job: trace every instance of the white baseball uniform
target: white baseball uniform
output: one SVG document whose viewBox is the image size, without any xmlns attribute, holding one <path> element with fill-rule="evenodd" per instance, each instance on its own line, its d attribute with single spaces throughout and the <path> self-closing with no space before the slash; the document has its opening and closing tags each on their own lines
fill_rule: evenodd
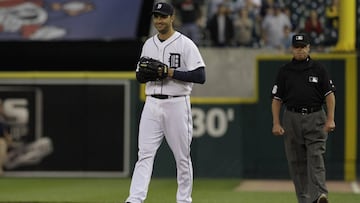
<svg viewBox="0 0 360 203">
<path fill-rule="evenodd" d="M 192 203 L 191 197 L 193 180 L 193 172 L 192 163 L 190 155 L 190 147 L 192 139 L 193 127 L 190 100 L 190 94 L 192 89 L 193 83 L 180 81 L 171 78 L 167 78 L 161 81 L 151 81 L 146 83 L 146 88 L 145 92 L 147 96 L 143 110 L 139 127 L 138 154 L 138 160 L 135 167 L 130 188 L 130 195 L 125 202 L 138 203 L 142 203 L 146 197 L 152 173 L 154 160 L 156 153 L 162 142 L 164 137 L 173 153 L 176 162 L 177 170 L 177 178 L 178 188 L 176 198 L 178 203 Z M 206 67 L 201 55 L 195 44 L 188 38 L 180 33 L 175 31 L 173 35 L 165 41 L 161 42 L 156 35 L 148 39 L 145 43 L 143 47 L 141 56 L 147 56 L 159 60 L 178 71 L 189 71 L 194 70 L 199 67 Z M 160 99 L 150 96 L 159 94 L 173 96 L 166 99 Z"/>
</svg>

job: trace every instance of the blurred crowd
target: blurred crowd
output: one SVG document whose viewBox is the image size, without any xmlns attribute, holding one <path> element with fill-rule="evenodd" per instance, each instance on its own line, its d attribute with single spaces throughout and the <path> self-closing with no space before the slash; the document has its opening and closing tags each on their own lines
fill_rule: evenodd
<svg viewBox="0 0 360 203">
<path fill-rule="evenodd" d="M 281 50 L 287 52 L 289 49 L 292 35 L 296 33 L 305 32 L 311 36 L 312 42 L 312 49 L 316 51 L 324 51 L 326 47 L 332 46 L 336 44 L 338 37 L 338 20 L 339 0 L 170 0 L 177 10 L 177 18 L 174 26 L 181 32 L 189 37 L 199 46 L 228 47 L 242 47 L 265 48 Z"/>
</svg>

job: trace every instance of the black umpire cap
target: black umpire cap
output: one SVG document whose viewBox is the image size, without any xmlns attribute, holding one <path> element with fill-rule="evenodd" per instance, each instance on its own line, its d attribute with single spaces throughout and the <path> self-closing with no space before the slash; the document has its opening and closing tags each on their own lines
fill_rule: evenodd
<svg viewBox="0 0 360 203">
<path fill-rule="evenodd" d="M 297 34 L 294 34 L 292 38 L 292 44 L 294 47 L 305 46 L 310 44 L 310 40 L 309 36 L 305 33 L 301 33 Z"/>
<path fill-rule="evenodd" d="M 153 8 L 152 14 L 156 13 L 166 16 L 173 15 L 174 11 L 174 10 L 173 6 L 167 3 L 163 2 L 159 2 L 155 4 Z"/>
</svg>

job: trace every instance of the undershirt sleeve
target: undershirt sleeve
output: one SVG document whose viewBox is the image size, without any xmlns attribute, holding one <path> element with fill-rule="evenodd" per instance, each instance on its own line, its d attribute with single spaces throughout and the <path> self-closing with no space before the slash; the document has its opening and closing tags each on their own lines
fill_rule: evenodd
<svg viewBox="0 0 360 203">
<path fill-rule="evenodd" d="M 204 84 L 206 79 L 205 72 L 205 68 L 203 67 L 199 67 L 194 70 L 190 71 L 180 71 L 174 70 L 173 78 L 178 80 L 186 82 L 190 82 Z"/>
</svg>

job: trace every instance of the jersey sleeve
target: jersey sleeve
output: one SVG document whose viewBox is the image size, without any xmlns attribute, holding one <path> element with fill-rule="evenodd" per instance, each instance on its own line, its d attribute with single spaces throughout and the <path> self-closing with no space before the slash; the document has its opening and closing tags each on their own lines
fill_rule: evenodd
<svg viewBox="0 0 360 203">
<path fill-rule="evenodd" d="M 323 67 L 322 68 L 323 76 L 322 85 L 321 83 L 322 87 L 323 94 L 325 97 L 329 94 L 336 91 L 336 88 L 333 82 L 330 78 L 330 76 L 327 70 Z"/>
<path fill-rule="evenodd" d="M 193 42 L 189 40 L 186 45 L 186 52 L 185 50 L 186 56 L 185 54 L 186 60 L 185 60 L 186 62 L 187 70 L 190 71 L 194 70 L 200 67 L 205 67 L 205 64 L 200 52 L 198 48 Z"/>
<path fill-rule="evenodd" d="M 284 95 L 284 90 L 285 86 L 284 83 L 283 70 L 282 67 L 278 73 L 273 86 L 271 93 L 271 97 L 274 99 L 281 100 L 282 102 Z"/>
</svg>

